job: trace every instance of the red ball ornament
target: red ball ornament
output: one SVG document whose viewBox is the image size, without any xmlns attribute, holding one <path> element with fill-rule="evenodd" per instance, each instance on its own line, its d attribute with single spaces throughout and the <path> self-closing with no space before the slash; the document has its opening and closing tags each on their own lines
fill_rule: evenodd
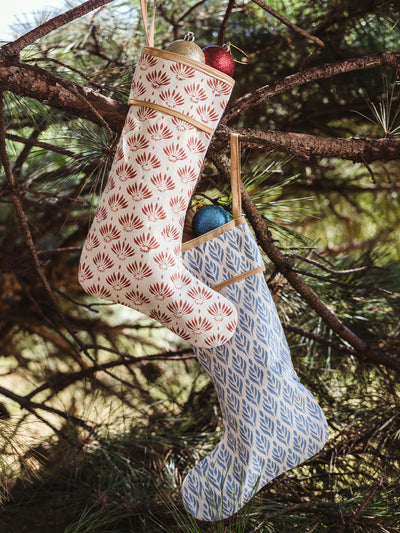
<svg viewBox="0 0 400 533">
<path fill-rule="evenodd" d="M 221 46 L 215 45 L 211 45 L 203 48 L 203 52 L 205 57 L 205 63 L 210 66 L 228 75 L 228 76 L 232 76 L 234 72 L 235 66 L 234 60 L 231 54 L 227 48 Z"/>
</svg>

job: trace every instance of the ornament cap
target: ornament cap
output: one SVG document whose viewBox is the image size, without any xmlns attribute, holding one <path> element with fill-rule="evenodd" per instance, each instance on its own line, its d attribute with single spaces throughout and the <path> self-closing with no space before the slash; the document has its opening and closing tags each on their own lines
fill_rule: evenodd
<svg viewBox="0 0 400 533">
<path fill-rule="evenodd" d="M 189 33 L 185 34 L 184 39 L 185 41 L 194 42 L 195 40 L 195 36 L 193 32 L 187 32 Z"/>
</svg>

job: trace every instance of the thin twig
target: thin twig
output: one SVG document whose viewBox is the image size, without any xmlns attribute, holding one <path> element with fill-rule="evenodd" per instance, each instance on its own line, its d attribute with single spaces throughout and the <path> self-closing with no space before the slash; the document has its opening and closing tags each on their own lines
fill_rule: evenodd
<svg viewBox="0 0 400 533">
<path fill-rule="evenodd" d="M 321 48 L 325 46 L 325 44 L 322 40 L 317 37 L 310 34 L 301 28 L 291 22 L 283 16 L 261 0 L 251 0 L 255 3 L 261 7 L 270 14 L 284 24 L 307 39 L 311 40 L 317 44 Z"/>
<path fill-rule="evenodd" d="M 46 142 L 38 141 L 36 139 L 32 138 L 27 139 L 18 135 L 6 133 L 6 137 L 8 140 L 33 146 L 54 152 L 76 159 L 80 158 L 81 156 L 76 154 L 71 151 L 54 145 Z"/>
<path fill-rule="evenodd" d="M 199 0 L 199 1 L 186 9 L 185 9 L 177 19 L 176 23 L 178 24 L 182 22 L 188 15 L 196 9 L 203 4 L 204 4 L 208 1 L 206 0 Z"/>
<path fill-rule="evenodd" d="M 337 270 L 327 267 L 319 262 L 298 254 L 286 254 L 287 257 L 292 257 L 308 263 L 313 265 L 326 272 L 335 276 L 346 276 L 354 274 L 358 274 L 372 269 L 387 270 L 387 268 L 374 265 L 367 265 L 365 266 L 342 270 Z"/>
<path fill-rule="evenodd" d="M 351 347 L 336 343 L 326 338 L 308 331 L 306 331 L 301 328 L 292 325 L 285 322 L 283 322 L 282 325 L 284 329 L 291 332 L 317 342 L 323 345 L 325 345 L 347 354 L 356 355 L 356 351 Z"/>
<path fill-rule="evenodd" d="M 43 37 L 52 31 L 94 10 L 103 5 L 110 3 L 113 0 L 88 0 L 88 1 L 57 16 L 44 23 L 15 40 L 1 47 L 0 52 L 0 56 L 4 57 L 17 55 L 25 48 L 37 40 Z"/>
<path fill-rule="evenodd" d="M 166 9 L 160 2 L 157 7 L 159 13 L 166 22 L 172 26 L 172 33 L 175 40 L 183 37 L 179 34 L 182 23 L 187 16 L 208 0 L 200 0 L 192 5 L 187 7 L 179 16 L 175 16 L 178 9 L 178 4 L 176 4 L 176 7 Z"/>
<path fill-rule="evenodd" d="M 43 257 L 51 256 L 51 255 L 63 253 L 78 252 L 82 250 L 82 246 L 71 246 L 69 247 L 65 247 L 57 248 L 49 250 L 41 250 L 37 251 L 37 254 Z"/>
<path fill-rule="evenodd" d="M 78 364 L 80 368 L 86 368 L 87 366 L 79 353 L 51 318 L 52 314 L 50 313 L 45 313 L 34 298 L 26 285 L 17 273 L 15 273 L 20 285 L 33 306 L 36 312 L 41 318 L 45 324 L 46 324 L 57 333 L 60 338 L 59 342 L 51 336 L 50 339 L 53 344 L 64 350 L 69 352 L 74 361 Z M 49 339 L 49 334 L 45 335 L 41 332 L 42 337 Z M 60 344 L 63 340 L 64 342 Z"/>
<path fill-rule="evenodd" d="M 364 160 L 362 160 L 362 162 L 368 171 L 369 174 L 372 182 L 374 184 L 376 184 L 376 179 L 375 175 L 373 171 L 366 161 Z"/>
<path fill-rule="evenodd" d="M 305 532 L 306 533 L 313 533 L 318 530 L 317 529 L 322 523 L 321 519 L 320 521 L 319 519 L 312 527 Z"/>
<path fill-rule="evenodd" d="M 33 130 L 30 136 L 28 141 L 31 141 L 31 143 L 26 143 L 19 154 L 13 165 L 12 169 L 14 176 L 19 176 L 23 165 L 30 153 L 32 148 L 32 145 L 37 139 L 42 132 L 39 128 Z"/>
<path fill-rule="evenodd" d="M 79 85 L 74 85 L 69 84 L 63 86 L 70 91 L 80 100 L 86 105 L 88 106 L 91 111 L 98 119 L 100 124 L 104 126 L 112 136 L 113 132 L 110 126 L 100 113 L 80 91 Z M 63 81 L 59 81 L 60 84 L 63 85 Z"/>
<path fill-rule="evenodd" d="M 348 283 L 334 279 L 328 276 L 323 276 L 301 269 L 293 268 L 294 272 L 306 276 L 322 281 L 336 285 L 344 288 L 348 288 L 354 290 L 366 289 L 369 290 L 378 291 L 391 296 L 395 295 L 397 293 L 381 288 L 370 285 L 360 284 L 356 284 Z"/>
<path fill-rule="evenodd" d="M 193 353 L 191 348 L 186 348 L 178 351 L 172 352 L 166 352 L 159 354 L 142 356 L 140 357 L 135 357 L 127 353 L 124 353 L 114 349 L 102 346 L 95 345 L 91 345 L 87 344 L 85 349 L 99 349 L 113 353 L 125 358 L 130 359 L 136 362 L 143 362 L 163 360 L 170 360 L 181 361 L 191 359 L 195 359 L 196 357 Z"/>
<path fill-rule="evenodd" d="M 218 45 L 222 46 L 225 42 L 225 34 L 228 22 L 232 12 L 235 5 L 235 0 L 229 0 L 228 5 L 226 9 L 224 17 L 220 25 L 219 30 L 217 41 Z"/>
<path fill-rule="evenodd" d="M 77 425 L 86 429 L 91 429 L 89 425 L 85 422 L 79 418 L 42 403 L 31 402 L 28 398 L 19 395 L 9 390 L 4 387 L 0 386 L 0 394 L 10 399 L 15 402 L 22 407 L 32 412 L 38 409 L 54 414 L 65 420 L 72 422 Z"/>
<path fill-rule="evenodd" d="M 154 361 L 182 361 L 196 358 L 192 352 L 192 347 L 178 352 L 167 352 L 148 356 L 134 357 L 128 354 L 120 354 L 121 359 L 116 360 L 86 368 L 76 372 L 68 373 L 58 372 L 49 377 L 47 381 L 24 397 L 29 400 L 38 394 L 49 388 L 55 389 L 59 392 L 75 382 L 94 375 L 98 372 L 104 372 L 106 370 L 120 366 L 128 366 L 145 362 Z M 96 348 L 118 354 L 117 350 L 108 349 L 104 347 L 97 346 Z M 129 382 L 128 388 L 137 388 L 139 387 Z"/>
<path fill-rule="evenodd" d="M 383 478 L 379 478 L 381 479 L 376 480 L 371 490 L 355 512 L 353 518 L 349 521 L 348 526 L 352 526 L 357 522 L 361 515 L 363 511 L 370 501 L 371 501 L 378 489 L 382 488 L 383 484 Z"/>
</svg>

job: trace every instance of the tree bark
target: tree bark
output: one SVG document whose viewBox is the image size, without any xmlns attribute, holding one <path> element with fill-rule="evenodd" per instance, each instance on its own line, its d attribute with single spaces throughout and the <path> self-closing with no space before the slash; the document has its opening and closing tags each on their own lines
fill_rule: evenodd
<svg viewBox="0 0 400 533">
<path fill-rule="evenodd" d="M 283 275 L 293 288 L 304 300 L 340 338 L 353 347 L 359 359 L 374 364 L 381 364 L 400 373 L 400 363 L 399 359 L 389 354 L 384 350 L 370 346 L 342 322 L 317 295 L 314 291 L 295 271 L 290 261 L 275 244 L 272 235 L 263 218 L 245 187 L 241 184 L 241 194 L 243 209 L 254 231 L 258 243 L 267 255 L 278 271 Z M 211 159 L 229 184 L 230 182 L 230 165 L 226 155 L 211 151 Z"/>
<path fill-rule="evenodd" d="M 373 140 L 368 140 L 360 138 L 335 138 L 288 132 L 256 130 L 248 129 L 238 129 L 234 132 L 240 133 L 243 145 L 254 145 L 263 146 L 275 151 L 281 151 L 294 155 L 305 157 L 313 156 L 337 158 L 364 163 L 370 163 L 377 160 L 381 161 L 400 160 L 400 138 L 385 138 Z M 229 139 L 230 131 L 220 126 L 215 136 Z"/>
<path fill-rule="evenodd" d="M 33 98 L 45 104 L 61 110 L 67 114 L 87 119 L 104 127 L 102 122 L 89 106 L 94 107 L 112 129 L 119 132 L 122 128 L 128 109 L 128 105 L 102 95 L 90 89 L 85 88 L 73 82 L 58 77 L 38 67 L 19 62 L 7 65 L 4 60 L 0 65 L 0 87 L 19 95 Z M 81 94 L 88 102 L 87 106 L 75 93 Z"/>
<path fill-rule="evenodd" d="M 303 71 L 297 72 L 273 83 L 259 88 L 254 91 L 243 96 L 231 103 L 223 117 L 221 122 L 226 123 L 234 119 L 239 116 L 248 109 L 260 104 L 273 96 L 280 94 L 296 87 L 300 87 L 308 83 L 323 79 L 326 79 L 341 74 L 358 70 L 362 70 L 390 65 L 395 69 L 399 69 L 400 65 L 400 53 L 390 52 L 381 52 L 381 53 L 320 65 Z"/>
<path fill-rule="evenodd" d="M 128 110 L 128 105 L 107 97 L 73 82 L 57 77 L 43 69 L 20 62 L 10 64 L 3 60 L 0 64 L 0 86 L 22 96 L 31 97 L 71 115 L 87 119 L 103 127 L 105 125 L 98 115 L 102 117 L 111 129 L 120 133 Z M 242 135 L 244 144 L 264 146 L 290 154 L 305 157 L 312 155 L 319 157 L 332 157 L 355 161 L 367 164 L 377 160 L 386 161 L 400 159 L 400 140 L 392 137 L 374 140 L 334 138 L 287 132 L 242 129 L 237 131 Z M 260 102 L 269 95 L 277 94 L 293 86 L 298 86 L 317 77 L 326 76 L 355 69 L 356 64 L 360 69 L 381 65 L 383 60 L 391 64 L 400 60 L 400 54 L 385 53 L 314 68 L 283 79 L 272 86 L 267 86 L 256 91 Z M 227 138 L 229 131 L 224 125 L 234 109 L 246 109 L 256 104 L 245 97 L 236 100 L 223 118 L 213 140 L 215 142 L 222 138 Z M 77 93 L 84 97 L 78 99 Z"/>
</svg>

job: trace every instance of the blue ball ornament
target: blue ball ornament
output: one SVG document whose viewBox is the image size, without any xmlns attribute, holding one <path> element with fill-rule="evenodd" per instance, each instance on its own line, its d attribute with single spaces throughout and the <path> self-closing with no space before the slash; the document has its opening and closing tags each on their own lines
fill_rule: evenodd
<svg viewBox="0 0 400 533">
<path fill-rule="evenodd" d="M 202 235 L 218 227 L 223 225 L 231 220 L 229 213 L 222 207 L 218 205 L 204 205 L 196 212 L 193 218 L 192 223 L 192 230 L 195 237 Z"/>
</svg>

